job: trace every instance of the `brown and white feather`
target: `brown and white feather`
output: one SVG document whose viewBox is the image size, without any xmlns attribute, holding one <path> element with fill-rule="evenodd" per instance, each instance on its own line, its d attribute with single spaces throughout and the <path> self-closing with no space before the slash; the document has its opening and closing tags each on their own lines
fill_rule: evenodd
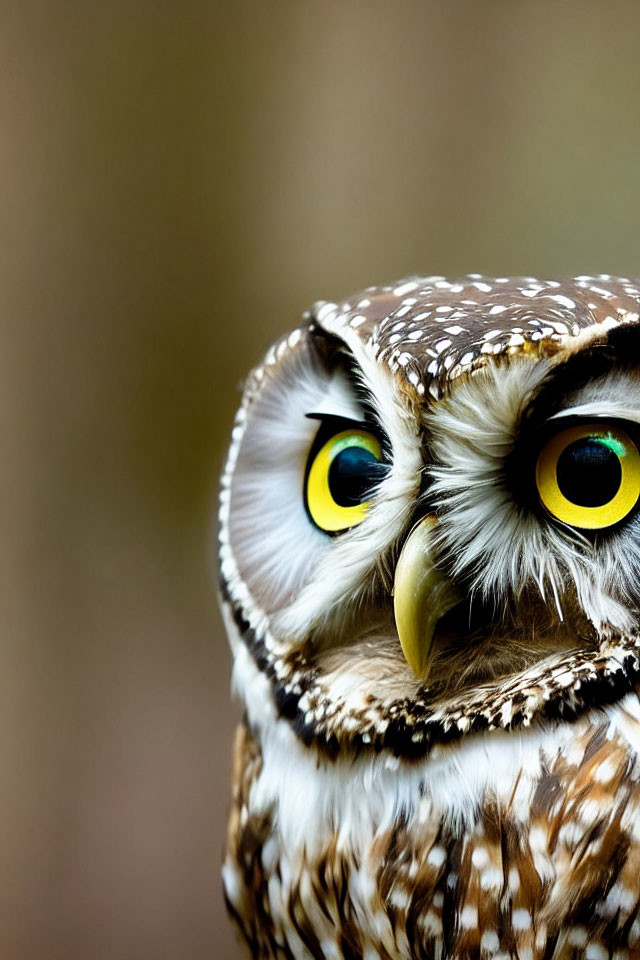
<svg viewBox="0 0 640 960">
<path fill-rule="evenodd" d="M 509 485 L 514 460 L 525 463 L 534 424 L 582 411 L 640 422 L 640 288 L 635 281 L 603 275 L 564 281 L 470 276 L 458 280 L 412 277 L 393 285 L 368 288 L 343 303 L 318 303 L 298 330 L 278 341 L 248 379 L 222 482 L 220 517 L 221 600 L 234 656 L 234 684 L 247 712 L 237 735 L 224 885 L 231 916 L 254 958 L 334 960 L 509 960 L 629 960 L 640 957 L 640 522 L 637 515 L 611 534 L 594 540 L 547 521 Z M 428 509 L 438 518 L 434 549 L 439 564 L 482 610 L 481 627 L 458 636 L 427 678 L 416 679 L 403 658 L 393 620 L 390 589 L 395 561 L 414 520 Z M 361 525 L 337 537 L 325 537 L 308 522 L 301 493 L 306 459 L 318 425 L 304 414 L 337 413 L 352 419 L 371 409 L 393 452 L 388 473 L 373 495 L 370 513 Z"/>
</svg>

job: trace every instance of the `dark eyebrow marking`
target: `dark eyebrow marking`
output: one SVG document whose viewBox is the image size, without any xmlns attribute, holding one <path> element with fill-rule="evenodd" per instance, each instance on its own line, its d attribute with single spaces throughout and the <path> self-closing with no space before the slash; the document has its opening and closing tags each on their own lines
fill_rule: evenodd
<svg viewBox="0 0 640 960">
<path fill-rule="evenodd" d="M 366 420 L 360 420 L 348 417 L 338 414 L 333 414 L 318 412 L 311 412 L 304 415 L 306 418 L 321 421 L 334 421 L 347 424 L 353 424 L 354 426 L 371 428 L 371 423 Z"/>
</svg>

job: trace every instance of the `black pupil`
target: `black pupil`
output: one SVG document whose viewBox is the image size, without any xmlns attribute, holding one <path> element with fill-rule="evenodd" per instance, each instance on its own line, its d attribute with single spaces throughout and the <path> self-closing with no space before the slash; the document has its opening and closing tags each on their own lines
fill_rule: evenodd
<svg viewBox="0 0 640 960">
<path fill-rule="evenodd" d="M 328 479 L 329 487 L 333 499 L 339 506 L 346 507 L 356 506 L 366 500 L 372 489 L 385 473 L 386 469 L 368 449 L 354 445 L 345 448 L 338 453 L 331 462 Z"/>
<path fill-rule="evenodd" d="M 621 466 L 619 458 L 604 442 L 594 438 L 582 438 L 568 445 L 557 460 L 556 476 L 559 489 L 568 500 L 579 506 L 592 507 L 602 506 L 610 502 L 619 490 L 622 476 Z"/>
</svg>

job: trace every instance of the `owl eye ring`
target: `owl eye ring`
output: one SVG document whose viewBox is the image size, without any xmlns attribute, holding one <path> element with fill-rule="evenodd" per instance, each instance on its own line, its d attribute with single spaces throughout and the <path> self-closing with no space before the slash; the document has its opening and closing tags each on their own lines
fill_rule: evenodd
<svg viewBox="0 0 640 960">
<path fill-rule="evenodd" d="M 536 466 L 536 483 L 541 503 L 550 515 L 563 523 L 582 530 L 602 530 L 613 526 L 623 520 L 635 507 L 640 496 L 640 454 L 636 445 L 624 430 L 616 426 L 588 423 L 560 431 L 549 440 L 539 454 Z"/>
<path fill-rule="evenodd" d="M 369 498 L 374 487 L 386 472 L 386 465 L 381 462 L 382 450 L 380 442 L 375 435 L 363 428 L 355 427 L 332 434 L 317 450 L 317 444 L 312 448 L 305 480 L 305 505 L 312 522 L 321 530 L 327 533 L 339 533 L 363 522 L 369 508 Z"/>
</svg>

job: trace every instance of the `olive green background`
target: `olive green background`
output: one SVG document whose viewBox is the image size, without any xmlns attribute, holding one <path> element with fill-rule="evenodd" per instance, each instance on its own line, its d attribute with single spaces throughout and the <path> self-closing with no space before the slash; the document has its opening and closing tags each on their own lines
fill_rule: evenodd
<svg viewBox="0 0 640 960">
<path fill-rule="evenodd" d="M 215 489 L 242 377 L 276 334 L 292 327 L 310 302 L 416 271 L 561 274 L 592 271 L 640 275 L 640 6 L 634 2 L 406 2 L 402 0 L 256 0 L 252 2 L 15 0 L 0 4 L 0 767 L 0 957 L 13 958 L 183 958 L 236 958 L 218 880 L 228 793 L 230 739 L 239 712 L 229 697 L 230 660 L 216 609 L 213 550 Z"/>
</svg>

